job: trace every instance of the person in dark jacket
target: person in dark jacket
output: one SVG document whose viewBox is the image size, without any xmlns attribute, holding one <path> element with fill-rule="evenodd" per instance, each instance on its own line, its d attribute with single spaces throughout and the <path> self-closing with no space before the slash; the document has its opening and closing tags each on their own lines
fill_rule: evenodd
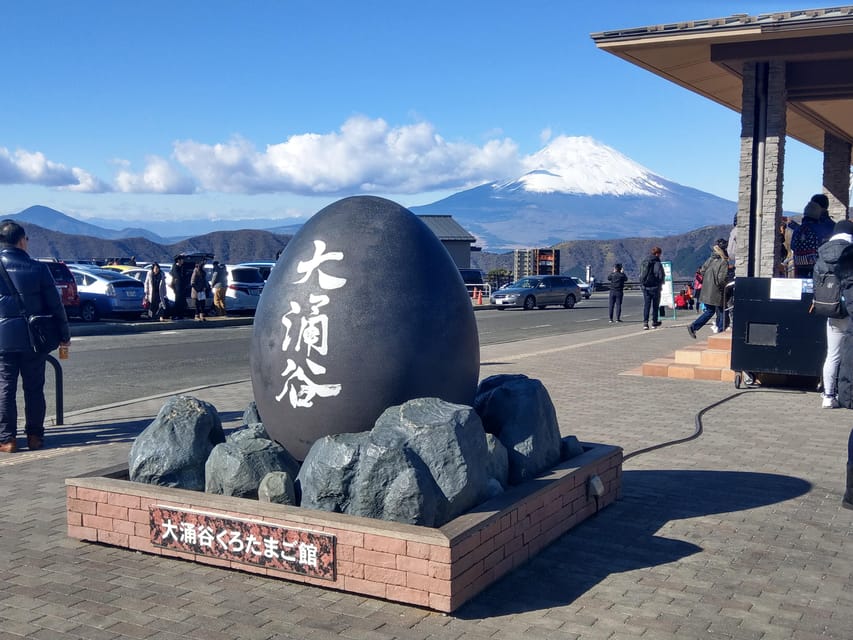
<svg viewBox="0 0 853 640">
<path fill-rule="evenodd" d="M 187 309 L 185 283 L 183 276 L 183 256 L 177 256 L 170 271 L 171 280 L 170 285 L 173 290 L 174 294 L 173 320 L 179 320 L 183 319 Z"/>
<path fill-rule="evenodd" d="M 611 324 L 614 320 L 614 310 L 615 312 L 616 322 L 622 322 L 621 315 L 622 304 L 624 293 L 624 287 L 627 280 L 626 274 L 624 273 L 622 264 L 617 263 L 614 267 L 613 272 L 608 275 L 608 280 L 610 284 L 609 299 L 609 321 Z"/>
<path fill-rule="evenodd" d="M 717 333 L 723 331 L 724 327 L 723 321 L 724 295 L 728 274 L 728 256 L 726 251 L 727 241 L 720 238 L 713 247 L 711 255 L 705 262 L 700 269 L 702 276 L 702 286 L 699 301 L 705 305 L 705 310 L 695 321 L 687 326 L 687 330 L 692 338 L 696 339 L 696 332 L 715 315 Z"/>
<path fill-rule="evenodd" d="M 16 295 L 9 288 L 5 281 L 0 278 L 0 452 L 13 453 L 17 450 L 17 380 L 21 376 L 25 406 L 25 432 L 29 450 L 37 450 L 43 448 L 46 405 L 44 391 L 46 354 L 35 353 L 31 344 L 26 316 Z M 0 222 L 0 259 L 22 299 L 27 315 L 53 315 L 58 324 L 62 346 L 70 343 L 70 332 L 67 317 L 54 281 L 46 264 L 30 258 L 26 251 L 28 240 L 24 227 L 9 219 Z"/>
<path fill-rule="evenodd" d="M 652 321 L 652 327 L 660 327 L 659 314 L 660 300 L 662 287 L 665 281 L 665 274 L 660 259 L 662 252 L 660 247 L 656 246 L 652 248 L 650 256 L 643 261 L 640 273 L 640 283 L 642 287 L 644 299 L 643 318 L 643 329 L 648 331 L 650 314 Z"/>
</svg>

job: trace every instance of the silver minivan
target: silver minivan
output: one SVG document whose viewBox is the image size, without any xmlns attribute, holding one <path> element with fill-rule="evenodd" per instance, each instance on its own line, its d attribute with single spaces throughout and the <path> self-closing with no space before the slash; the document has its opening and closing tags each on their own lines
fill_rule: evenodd
<svg viewBox="0 0 853 640">
<path fill-rule="evenodd" d="M 537 308 L 542 309 L 549 305 L 559 305 L 568 309 L 573 308 L 582 296 L 580 289 L 576 283 L 568 276 L 551 275 L 524 276 L 507 287 L 495 291 L 491 297 L 491 304 L 500 309 L 508 307 L 521 307 L 527 310 Z"/>
</svg>

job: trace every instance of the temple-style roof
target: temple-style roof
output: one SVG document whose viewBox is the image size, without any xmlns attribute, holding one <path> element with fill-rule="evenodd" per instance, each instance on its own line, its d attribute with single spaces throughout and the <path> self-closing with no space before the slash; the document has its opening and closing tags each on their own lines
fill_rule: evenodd
<svg viewBox="0 0 853 640">
<path fill-rule="evenodd" d="M 760 14 L 756 16 L 738 14 L 725 18 L 709 19 L 593 33 L 591 37 L 598 47 L 740 113 L 742 96 L 741 70 L 745 61 L 784 61 L 787 66 L 787 135 L 819 150 L 823 149 L 825 130 L 853 144 L 853 6 Z"/>
</svg>

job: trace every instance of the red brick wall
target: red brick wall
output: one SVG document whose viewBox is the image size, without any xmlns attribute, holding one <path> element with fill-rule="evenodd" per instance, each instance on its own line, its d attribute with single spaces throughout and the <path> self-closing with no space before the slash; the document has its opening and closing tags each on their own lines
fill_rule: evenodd
<svg viewBox="0 0 853 640">
<path fill-rule="evenodd" d="M 417 605 L 449 613 L 514 568 L 520 566 L 569 529 L 595 513 L 597 503 L 586 495 L 588 478 L 596 473 L 605 484 L 605 494 L 599 499 L 599 509 L 613 502 L 620 493 L 622 452 L 618 447 L 586 444 L 587 451 L 532 482 L 514 488 L 481 506 L 475 514 L 466 514 L 438 529 L 382 521 L 129 482 L 115 477 L 94 476 L 66 480 L 68 532 L 70 537 L 245 571 Z M 238 519 L 256 519 L 286 527 L 318 530 L 336 536 L 337 578 L 331 581 L 153 546 L 150 541 L 149 507 L 159 504 L 214 512 Z"/>
</svg>

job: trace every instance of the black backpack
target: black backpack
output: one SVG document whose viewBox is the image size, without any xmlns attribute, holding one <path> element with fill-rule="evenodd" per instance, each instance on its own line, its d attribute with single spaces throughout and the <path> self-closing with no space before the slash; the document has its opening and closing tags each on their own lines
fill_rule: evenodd
<svg viewBox="0 0 853 640">
<path fill-rule="evenodd" d="M 654 264 L 650 259 L 643 262 L 641 269 L 640 281 L 643 286 L 651 288 L 659 285 L 658 277 L 655 273 Z"/>
<path fill-rule="evenodd" d="M 813 310 L 816 315 L 832 318 L 842 318 L 846 316 L 847 312 L 844 301 L 842 281 L 838 276 L 819 255 L 813 274 Z"/>
</svg>

